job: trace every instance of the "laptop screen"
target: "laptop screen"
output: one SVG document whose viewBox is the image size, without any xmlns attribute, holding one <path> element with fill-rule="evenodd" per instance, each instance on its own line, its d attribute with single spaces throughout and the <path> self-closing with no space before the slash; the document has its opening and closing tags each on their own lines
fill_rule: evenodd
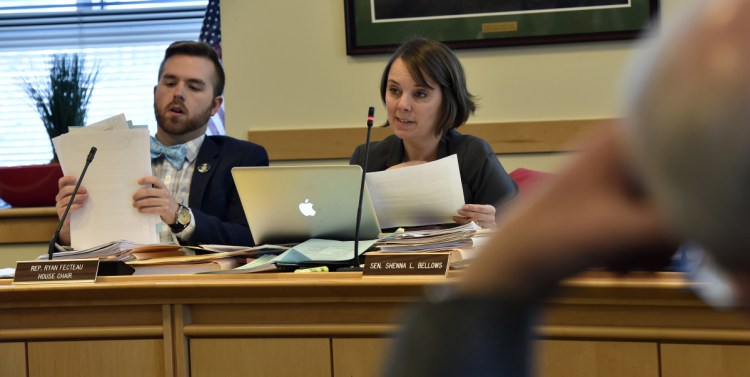
<svg viewBox="0 0 750 377">
<path fill-rule="evenodd" d="M 300 242 L 313 238 L 344 240 L 354 240 L 362 169 L 355 165 L 343 165 L 315 166 L 236 167 L 231 170 L 255 244 L 274 244 Z M 366 190 L 363 196 L 362 217 L 359 240 L 376 239 L 380 229 L 369 194 Z"/>
</svg>

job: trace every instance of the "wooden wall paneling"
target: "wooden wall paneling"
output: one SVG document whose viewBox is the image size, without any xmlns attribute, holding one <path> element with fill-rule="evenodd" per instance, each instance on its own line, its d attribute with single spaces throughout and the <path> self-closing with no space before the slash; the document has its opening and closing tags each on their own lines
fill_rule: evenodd
<svg viewBox="0 0 750 377">
<path fill-rule="evenodd" d="M 581 120 L 561 120 L 468 124 L 458 130 L 463 133 L 475 135 L 488 141 L 497 154 L 517 153 L 530 153 L 561 152 L 574 150 L 575 146 L 570 143 L 579 136 L 604 125 L 612 123 L 614 119 L 585 119 Z M 264 146 L 267 150 L 271 161 L 333 159 L 348 159 L 356 146 L 363 143 L 366 138 L 366 127 L 355 128 L 275 130 L 248 131 L 248 140 Z M 390 128 L 374 127 L 371 136 L 373 141 L 381 140 L 392 133 Z"/>
</svg>

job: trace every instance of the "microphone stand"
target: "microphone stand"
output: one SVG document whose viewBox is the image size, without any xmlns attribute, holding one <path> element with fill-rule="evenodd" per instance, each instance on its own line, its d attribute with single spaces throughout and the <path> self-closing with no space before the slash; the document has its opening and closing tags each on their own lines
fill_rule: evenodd
<svg viewBox="0 0 750 377">
<path fill-rule="evenodd" d="M 338 269 L 341 271 L 361 271 L 359 249 L 359 235 L 362 213 L 363 196 L 365 188 L 365 181 L 367 169 L 371 134 L 374 118 L 374 107 L 369 107 L 368 111 L 367 126 L 367 134 L 365 146 L 365 156 L 361 179 L 355 229 L 354 252 L 354 257 L 352 261 L 352 265 L 350 267 L 343 269 Z"/>
<path fill-rule="evenodd" d="M 58 240 L 61 229 L 67 216 L 79 189 L 79 187 L 84 177 L 88 167 L 93 160 L 96 153 L 97 149 L 96 147 L 91 147 L 90 151 L 86 159 L 86 162 L 83 169 L 79 179 L 78 179 L 73 192 L 67 205 L 63 215 L 60 220 L 56 229 L 53 234 L 52 238 L 50 241 L 48 249 L 48 259 L 51 260 L 53 259 L 53 255 L 55 251 L 55 246 Z"/>
</svg>

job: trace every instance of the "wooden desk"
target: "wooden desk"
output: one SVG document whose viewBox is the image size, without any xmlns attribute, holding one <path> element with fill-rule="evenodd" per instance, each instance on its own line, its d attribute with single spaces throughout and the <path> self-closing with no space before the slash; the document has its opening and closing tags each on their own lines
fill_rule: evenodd
<svg viewBox="0 0 750 377">
<path fill-rule="evenodd" d="M 57 215 L 54 207 L 37 207 L 35 208 L 20 208 L 0 209 L 0 244 L 28 243 L 35 242 L 41 242 L 48 243 L 58 223 Z"/>
<path fill-rule="evenodd" d="M 12 286 L 8 280 L 0 280 L 0 376 L 251 376 L 375 376 L 404 307 L 421 296 L 425 286 L 450 283 L 444 279 L 362 279 L 358 273 L 323 273 L 319 274 L 283 274 L 120 277 L 102 278 L 95 284 Z M 551 300 L 539 330 L 541 351 L 540 367 L 542 376 L 725 376 L 721 369 L 747 365 L 750 355 L 750 321 L 740 312 L 715 312 L 696 299 L 678 274 L 666 274 L 617 278 L 604 274 L 589 274 L 566 282 L 560 295 Z"/>
</svg>

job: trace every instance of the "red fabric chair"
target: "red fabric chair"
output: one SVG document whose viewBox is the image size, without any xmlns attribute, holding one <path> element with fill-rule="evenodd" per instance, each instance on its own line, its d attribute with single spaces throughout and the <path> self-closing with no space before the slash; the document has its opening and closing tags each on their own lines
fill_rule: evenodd
<svg viewBox="0 0 750 377">
<path fill-rule="evenodd" d="M 538 184 L 546 178 L 555 175 L 552 173 L 544 172 L 540 171 L 522 168 L 518 168 L 509 173 L 510 177 L 519 185 L 520 195 L 527 191 L 533 186 Z"/>
</svg>

